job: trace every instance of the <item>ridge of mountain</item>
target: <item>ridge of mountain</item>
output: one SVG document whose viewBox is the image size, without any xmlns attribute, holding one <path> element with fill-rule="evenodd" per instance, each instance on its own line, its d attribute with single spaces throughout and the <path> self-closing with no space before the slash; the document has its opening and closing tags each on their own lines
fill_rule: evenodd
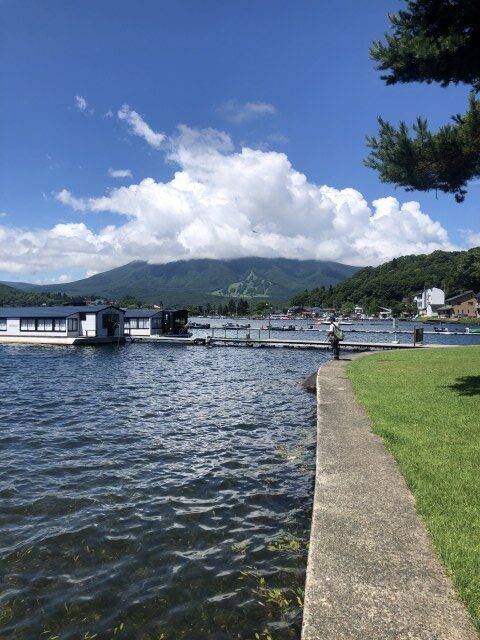
<svg viewBox="0 0 480 640">
<path fill-rule="evenodd" d="M 283 258 L 260 258 L 252 257 L 225 260 L 211 259 L 201 259 L 185 260 L 161 264 L 151 264 L 144 261 L 134 261 L 122 266 L 82 279 L 67 283 L 43 285 L 29 285 L 25 283 L 4 283 L 26 291 L 45 292 L 60 292 L 71 296 L 104 297 L 111 299 L 133 296 L 147 303 L 162 303 L 166 305 L 192 304 L 218 301 L 223 298 L 263 298 L 275 302 L 287 302 L 300 290 L 320 285 L 328 286 L 333 285 L 353 275 L 359 268 L 330 261 L 298 260 Z"/>
</svg>

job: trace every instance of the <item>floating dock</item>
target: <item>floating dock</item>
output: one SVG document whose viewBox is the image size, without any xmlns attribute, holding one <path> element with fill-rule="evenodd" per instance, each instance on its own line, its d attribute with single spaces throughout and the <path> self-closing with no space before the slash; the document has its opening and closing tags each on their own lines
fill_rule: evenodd
<svg viewBox="0 0 480 640">
<path fill-rule="evenodd" d="M 254 337 L 250 334 L 233 336 L 222 328 L 223 336 L 216 335 L 215 330 L 212 331 L 211 335 L 182 337 L 178 336 L 155 336 L 127 338 L 127 342 L 141 344 L 145 343 L 163 345 L 193 345 L 235 347 L 248 347 L 265 348 L 272 347 L 296 349 L 302 349 L 331 350 L 331 343 L 324 341 L 307 339 L 273 338 Z M 420 348 L 424 346 L 421 342 L 416 344 L 411 343 L 389 342 L 363 342 L 341 341 L 340 346 L 341 350 L 358 351 Z"/>
<path fill-rule="evenodd" d="M 221 337 L 213 335 L 204 338 L 204 344 L 210 345 L 233 346 L 262 347 L 277 347 L 307 349 L 331 350 L 330 342 L 295 339 L 270 338 L 236 337 L 225 336 Z M 422 348 L 424 345 L 420 343 L 380 342 L 373 343 L 369 342 L 363 342 L 341 341 L 340 346 L 341 350 L 351 350 L 355 351 L 401 349 L 409 349 Z"/>
<path fill-rule="evenodd" d="M 205 344 L 207 340 L 203 337 L 187 336 L 182 336 L 154 335 L 152 336 L 142 336 L 128 337 L 126 342 L 136 343 L 167 344 L 190 345 Z"/>
</svg>

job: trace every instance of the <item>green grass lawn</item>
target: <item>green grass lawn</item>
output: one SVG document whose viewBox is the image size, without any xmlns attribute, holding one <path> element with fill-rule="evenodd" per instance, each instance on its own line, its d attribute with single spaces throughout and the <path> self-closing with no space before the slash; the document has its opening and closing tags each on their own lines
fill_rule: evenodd
<svg viewBox="0 0 480 640">
<path fill-rule="evenodd" d="M 372 421 L 373 431 L 380 434 L 399 465 L 409 487 L 416 499 L 417 510 L 428 528 L 432 542 L 480 632 L 480 347 L 380 353 L 355 360 L 346 368 L 357 397 L 365 407 Z"/>
</svg>

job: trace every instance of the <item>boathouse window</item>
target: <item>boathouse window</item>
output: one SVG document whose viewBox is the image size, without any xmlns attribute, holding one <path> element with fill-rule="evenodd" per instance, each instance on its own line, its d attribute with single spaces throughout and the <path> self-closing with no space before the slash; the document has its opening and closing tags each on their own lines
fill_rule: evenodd
<svg viewBox="0 0 480 640">
<path fill-rule="evenodd" d="M 128 318 L 126 319 L 125 320 L 125 325 L 127 328 L 134 329 L 148 329 L 149 327 L 149 319 L 147 318 Z"/>
<path fill-rule="evenodd" d="M 160 317 L 153 317 L 152 320 L 152 329 L 160 329 L 162 326 Z"/>
<path fill-rule="evenodd" d="M 58 318 L 54 319 L 54 331 L 61 332 L 65 332 L 66 328 L 66 322 L 64 318 Z"/>
<path fill-rule="evenodd" d="M 68 331 L 78 331 L 78 319 L 76 318 L 69 318 L 68 321 Z"/>
<path fill-rule="evenodd" d="M 34 331 L 36 330 L 36 326 L 35 319 L 33 318 L 21 318 L 20 321 L 20 330 L 23 331 Z"/>
<path fill-rule="evenodd" d="M 7 329 L 7 319 L 5 318 L 0 318 L 0 331 L 6 331 Z"/>
<path fill-rule="evenodd" d="M 53 331 L 53 320 L 51 319 L 46 319 L 42 318 L 36 320 L 36 330 L 39 331 Z"/>
<path fill-rule="evenodd" d="M 20 318 L 20 330 L 23 331 L 52 332 L 64 332 L 66 326 L 64 318 Z"/>
</svg>

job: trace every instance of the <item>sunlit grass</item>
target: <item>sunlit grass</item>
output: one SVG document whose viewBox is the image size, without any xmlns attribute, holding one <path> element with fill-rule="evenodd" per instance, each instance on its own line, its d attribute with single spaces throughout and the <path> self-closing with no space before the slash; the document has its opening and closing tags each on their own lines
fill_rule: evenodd
<svg viewBox="0 0 480 640">
<path fill-rule="evenodd" d="M 475 623 L 480 631 L 480 348 L 469 347 L 384 353 L 357 359 L 348 366 L 347 374 L 353 385 L 357 397 L 365 407 L 372 421 L 373 431 L 380 435 L 398 463 L 408 485 L 415 497 L 417 510 L 426 523 L 432 542 Z"/>
</svg>

